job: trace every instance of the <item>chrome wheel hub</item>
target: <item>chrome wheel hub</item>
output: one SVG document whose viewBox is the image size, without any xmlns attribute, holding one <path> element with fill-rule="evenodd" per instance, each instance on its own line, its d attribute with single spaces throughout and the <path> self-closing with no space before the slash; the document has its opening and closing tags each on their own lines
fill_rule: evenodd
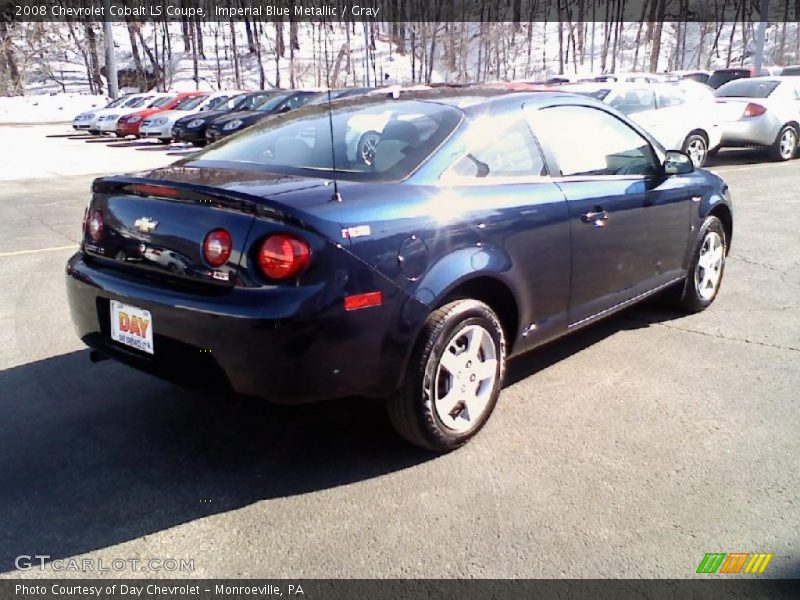
<svg viewBox="0 0 800 600">
<path fill-rule="evenodd" d="M 437 365 L 433 387 L 434 406 L 438 417 L 446 427 L 457 432 L 464 432 L 474 427 L 487 410 L 497 379 L 497 355 L 494 340 L 486 329 L 479 325 L 468 325 L 454 334 L 448 342 L 446 348 Z"/>
<path fill-rule="evenodd" d="M 706 235 L 703 241 L 700 252 L 700 256 L 695 269 L 694 279 L 697 292 L 703 299 L 708 300 L 714 297 L 717 290 L 722 271 L 724 259 L 724 248 L 722 240 L 719 234 L 710 230 Z"/>
<path fill-rule="evenodd" d="M 704 161 L 707 151 L 706 145 L 704 141 L 700 139 L 694 139 L 687 145 L 687 153 L 695 166 L 696 167 L 701 167 Z"/>
<path fill-rule="evenodd" d="M 787 129 L 781 137 L 779 147 L 781 156 L 784 158 L 790 158 L 794 152 L 797 144 L 797 137 L 795 131 L 792 129 Z"/>
</svg>

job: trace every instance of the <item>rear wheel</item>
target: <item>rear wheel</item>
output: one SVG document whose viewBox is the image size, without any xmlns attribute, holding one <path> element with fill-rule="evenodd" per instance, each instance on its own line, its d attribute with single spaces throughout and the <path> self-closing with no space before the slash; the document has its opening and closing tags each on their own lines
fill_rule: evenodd
<svg viewBox="0 0 800 600">
<path fill-rule="evenodd" d="M 787 161 L 794 157 L 797 150 L 798 142 L 798 134 L 794 127 L 790 125 L 786 125 L 780 131 L 770 150 L 771 155 L 774 160 L 781 161 Z"/>
<path fill-rule="evenodd" d="M 699 312 L 706 309 L 715 299 L 720 287 L 724 271 L 725 259 L 727 252 L 727 242 L 724 228 L 720 220 L 714 216 L 708 216 L 702 226 L 692 256 L 682 293 L 677 297 L 677 306 L 689 312 Z"/>
<path fill-rule="evenodd" d="M 702 167 L 705 163 L 708 155 L 708 144 L 705 137 L 701 134 L 693 133 L 688 135 L 683 144 L 682 149 L 691 159 L 695 167 L 698 168 Z"/>
<path fill-rule="evenodd" d="M 463 445 L 481 429 L 492 413 L 502 386 L 505 370 L 506 346 L 501 323 L 488 305 L 475 300 L 459 300 L 439 308 L 429 316 L 413 353 L 404 385 L 397 394 L 388 400 L 388 413 L 397 431 L 410 442 L 422 447 L 438 451 L 450 451 Z"/>
</svg>

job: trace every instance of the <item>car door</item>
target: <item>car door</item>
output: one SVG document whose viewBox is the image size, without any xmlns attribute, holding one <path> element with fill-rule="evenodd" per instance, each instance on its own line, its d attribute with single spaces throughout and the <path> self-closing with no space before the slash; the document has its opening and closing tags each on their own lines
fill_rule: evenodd
<svg viewBox="0 0 800 600">
<path fill-rule="evenodd" d="M 569 312 L 570 325 L 575 325 L 631 300 L 645 292 L 679 279 L 682 275 L 684 256 L 689 233 L 691 191 L 682 180 L 664 176 L 660 157 L 646 138 L 628 123 L 601 107 L 562 104 L 528 111 L 534 131 L 542 142 L 557 184 L 567 199 L 572 239 L 572 273 Z"/>
</svg>

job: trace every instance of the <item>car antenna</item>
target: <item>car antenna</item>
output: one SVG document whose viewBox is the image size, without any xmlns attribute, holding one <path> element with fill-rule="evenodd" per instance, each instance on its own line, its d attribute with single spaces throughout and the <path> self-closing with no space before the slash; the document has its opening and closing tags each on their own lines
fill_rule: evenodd
<svg viewBox="0 0 800 600">
<path fill-rule="evenodd" d="M 332 104 L 330 80 L 330 68 L 327 38 L 327 32 L 326 30 L 325 41 L 326 80 L 327 86 L 327 101 L 328 117 L 330 133 L 332 168 L 332 175 L 334 191 L 331 201 L 342 203 L 342 197 L 338 190 L 338 186 L 336 174 L 336 163 L 334 137 L 334 130 L 332 114 Z"/>
</svg>

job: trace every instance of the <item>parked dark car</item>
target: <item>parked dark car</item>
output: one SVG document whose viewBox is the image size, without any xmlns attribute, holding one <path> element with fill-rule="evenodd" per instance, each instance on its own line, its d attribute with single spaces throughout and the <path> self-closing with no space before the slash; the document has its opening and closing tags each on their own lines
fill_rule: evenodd
<svg viewBox="0 0 800 600">
<path fill-rule="evenodd" d="M 781 76 L 800 76 L 800 65 L 790 65 L 792 66 L 787 66 L 782 69 L 780 73 Z"/>
<path fill-rule="evenodd" d="M 716 89 L 729 82 L 737 79 L 746 78 L 754 76 L 753 69 L 747 68 L 726 68 L 714 70 L 705 83 L 712 88 Z"/>
<path fill-rule="evenodd" d="M 286 112 L 301 107 L 319 94 L 319 92 L 301 91 L 294 91 L 276 95 L 249 111 L 242 111 L 215 119 L 206 129 L 206 141 L 210 143 L 244 129 L 272 115 Z"/>
<path fill-rule="evenodd" d="M 577 94 L 466 89 L 459 94 L 441 89 L 394 99 L 364 97 L 327 106 L 306 107 L 260 124 L 170 166 L 129 176 L 95 179 L 81 246 L 67 264 L 68 297 L 78 334 L 95 351 L 160 376 L 196 384 L 203 375 L 240 393 L 296 403 L 357 394 L 385 399 L 394 425 L 411 442 L 437 450 L 451 450 L 466 442 L 489 418 L 503 385 L 506 360 L 664 290 L 685 311 L 702 311 L 717 295 L 732 234 L 732 214 L 727 185 L 719 176 L 694 168 L 687 154 L 664 150 L 645 131 L 609 106 Z M 156 261 L 116 261 L 104 250 L 112 230 L 181 256 L 184 264 L 171 270 Z M 349 127 L 378 126 L 381 135 L 369 165 L 345 141 L 359 138 Z"/>
<path fill-rule="evenodd" d="M 173 138 L 180 142 L 186 142 L 198 146 L 205 146 L 207 142 L 205 134 L 207 127 L 216 119 L 240 111 L 252 111 L 268 99 L 282 93 L 281 91 L 257 91 L 248 93 L 243 93 L 228 100 L 222 108 L 188 116 L 177 120 L 172 128 Z"/>
</svg>

